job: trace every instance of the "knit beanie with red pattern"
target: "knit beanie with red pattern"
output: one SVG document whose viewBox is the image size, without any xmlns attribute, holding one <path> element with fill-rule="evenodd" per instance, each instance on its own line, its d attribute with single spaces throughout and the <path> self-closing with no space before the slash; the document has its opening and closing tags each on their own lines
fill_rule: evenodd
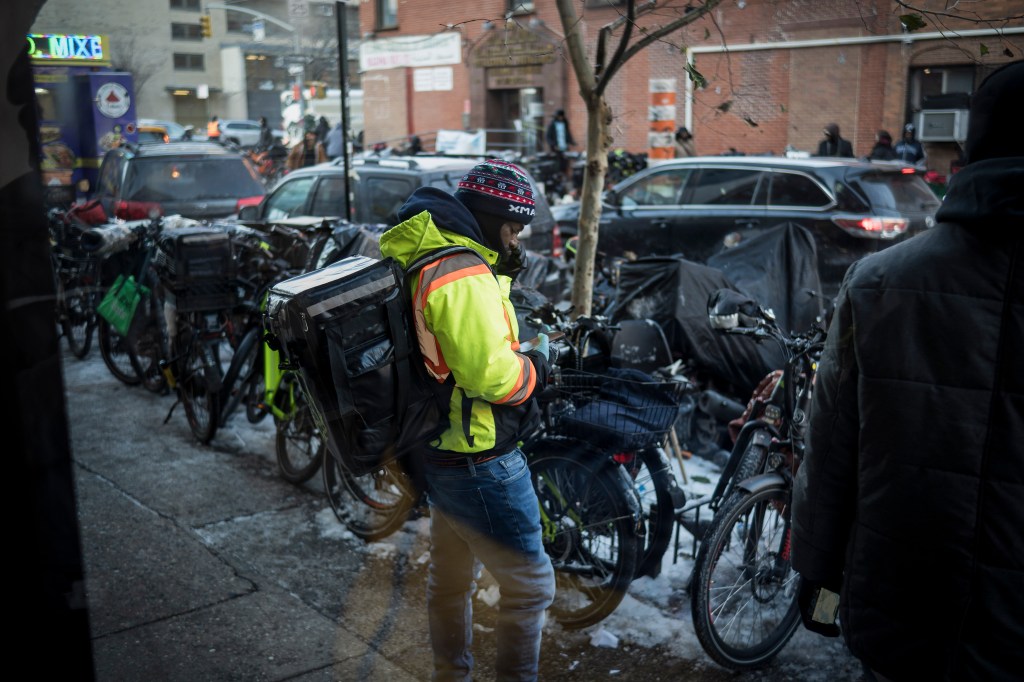
<svg viewBox="0 0 1024 682">
<path fill-rule="evenodd" d="M 534 192 L 529 179 L 518 166 L 496 159 L 491 159 L 476 165 L 460 181 L 454 196 L 474 214 L 484 214 L 508 221 L 526 225 L 534 218 L 536 211 Z"/>
</svg>

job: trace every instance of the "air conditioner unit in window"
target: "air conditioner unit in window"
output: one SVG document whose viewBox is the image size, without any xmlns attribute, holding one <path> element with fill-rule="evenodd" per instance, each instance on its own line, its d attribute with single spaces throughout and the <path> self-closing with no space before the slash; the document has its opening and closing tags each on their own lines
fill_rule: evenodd
<svg viewBox="0 0 1024 682">
<path fill-rule="evenodd" d="M 934 109 L 921 111 L 918 115 L 917 130 L 917 137 L 921 142 L 956 141 L 962 141 L 966 139 L 969 114 L 968 109 Z"/>
</svg>

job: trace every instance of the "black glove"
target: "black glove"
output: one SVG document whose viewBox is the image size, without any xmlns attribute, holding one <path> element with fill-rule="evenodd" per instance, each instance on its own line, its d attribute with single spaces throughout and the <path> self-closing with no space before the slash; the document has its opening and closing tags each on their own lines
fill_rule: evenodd
<svg viewBox="0 0 1024 682">
<path fill-rule="evenodd" d="M 511 248 L 508 256 L 501 259 L 496 268 L 497 274 L 508 276 L 514 281 L 520 272 L 526 269 L 529 265 L 525 247 L 520 242 L 516 246 Z"/>
<path fill-rule="evenodd" d="M 838 593 L 839 589 L 837 584 L 834 590 L 821 583 L 805 579 L 801 580 L 798 596 L 798 604 L 802 621 L 805 628 L 811 631 L 826 637 L 836 637 L 840 635 L 840 629 L 836 621 L 839 599 Z"/>
</svg>

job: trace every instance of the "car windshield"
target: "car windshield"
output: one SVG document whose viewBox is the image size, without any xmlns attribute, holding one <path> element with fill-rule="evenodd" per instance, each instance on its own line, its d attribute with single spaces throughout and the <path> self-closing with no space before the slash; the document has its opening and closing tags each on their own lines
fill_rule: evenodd
<svg viewBox="0 0 1024 682">
<path fill-rule="evenodd" d="M 131 177 L 125 182 L 130 188 L 126 198 L 137 201 L 195 201 L 252 197 L 264 194 L 263 186 L 241 158 L 200 158 L 188 159 L 169 157 L 136 159 L 132 165 Z"/>
<path fill-rule="evenodd" d="M 913 174 L 891 173 L 873 173 L 862 176 L 859 180 L 860 186 L 868 196 L 872 207 L 895 210 L 901 213 L 916 213 L 924 211 L 935 211 L 941 203 L 921 178 Z"/>
</svg>

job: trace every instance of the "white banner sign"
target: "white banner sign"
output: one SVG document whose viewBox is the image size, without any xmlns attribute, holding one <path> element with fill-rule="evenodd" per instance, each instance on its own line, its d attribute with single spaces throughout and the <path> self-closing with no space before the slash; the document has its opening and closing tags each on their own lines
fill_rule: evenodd
<svg viewBox="0 0 1024 682">
<path fill-rule="evenodd" d="M 414 91 L 420 92 L 431 91 L 449 91 L 453 90 L 453 71 L 452 67 L 436 67 L 434 68 L 415 69 L 413 73 L 413 79 Z"/>
<path fill-rule="evenodd" d="M 360 69 L 364 71 L 388 69 L 404 67 L 419 67 L 452 65 L 461 63 L 461 34 L 457 32 L 446 32 L 427 36 L 405 36 L 361 41 L 359 51 Z"/>
<path fill-rule="evenodd" d="M 437 131 L 435 146 L 436 151 L 440 153 L 476 155 L 484 155 L 486 151 L 486 134 L 483 130 L 472 133 L 455 130 L 441 130 Z"/>
</svg>

